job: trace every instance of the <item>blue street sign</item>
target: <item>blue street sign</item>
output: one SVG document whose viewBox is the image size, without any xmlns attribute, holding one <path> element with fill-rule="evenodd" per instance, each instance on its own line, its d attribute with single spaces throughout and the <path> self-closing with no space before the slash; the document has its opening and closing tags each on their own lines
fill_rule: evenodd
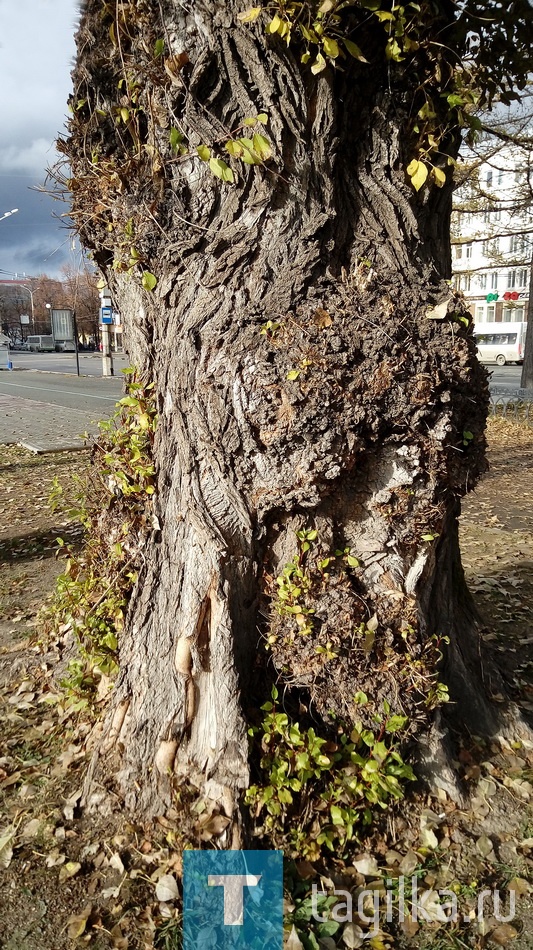
<svg viewBox="0 0 533 950">
<path fill-rule="evenodd" d="M 101 307 L 101 323 L 104 325 L 109 325 L 113 323 L 113 318 L 112 307 Z"/>
</svg>

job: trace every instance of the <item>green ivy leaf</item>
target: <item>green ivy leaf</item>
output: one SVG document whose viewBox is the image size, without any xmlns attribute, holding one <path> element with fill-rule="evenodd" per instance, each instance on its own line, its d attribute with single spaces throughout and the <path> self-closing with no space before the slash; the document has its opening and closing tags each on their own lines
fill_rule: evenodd
<svg viewBox="0 0 533 950">
<path fill-rule="evenodd" d="M 404 728 L 407 724 L 409 720 L 407 716 L 397 715 L 392 715 L 388 721 L 385 728 L 387 733 L 394 733 Z"/>
<path fill-rule="evenodd" d="M 253 149 L 262 161 L 267 161 L 272 155 L 272 147 L 269 141 L 266 137 L 256 133 L 253 137 Z"/>
<path fill-rule="evenodd" d="M 205 162 L 209 162 L 211 156 L 211 152 L 207 145 L 201 145 L 197 147 L 197 153 L 200 159 Z"/>
<path fill-rule="evenodd" d="M 151 273 L 147 271 L 143 271 L 142 278 L 142 285 L 144 289 L 150 292 L 154 290 L 157 285 L 157 278 Z"/>
<path fill-rule="evenodd" d="M 154 58 L 159 58 L 163 54 L 165 46 L 165 42 L 163 38 L 159 38 L 154 45 Z"/>
<path fill-rule="evenodd" d="M 183 140 L 184 136 L 176 127 L 172 127 L 169 134 L 169 142 L 171 147 L 173 151 L 176 151 Z"/>
<path fill-rule="evenodd" d="M 350 40 L 343 37 L 342 42 L 348 53 L 353 57 L 362 62 L 367 63 L 368 61 L 363 54 L 361 50 L 357 44 Z"/>
<path fill-rule="evenodd" d="M 328 57 L 333 59 L 339 56 L 340 51 L 338 43 L 334 38 L 325 36 L 323 39 L 323 46 L 324 52 Z"/>
<path fill-rule="evenodd" d="M 221 159 L 211 158 L 209 162 L 209 168 L 215 176 L 226 182 L 230 183 L 234 183 L 234 174 L 232 169 Z"/>
</svg>

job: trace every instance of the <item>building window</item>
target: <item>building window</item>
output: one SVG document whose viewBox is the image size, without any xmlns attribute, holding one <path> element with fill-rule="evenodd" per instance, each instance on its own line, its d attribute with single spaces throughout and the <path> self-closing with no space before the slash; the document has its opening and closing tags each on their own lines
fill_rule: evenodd
<svg viewBox="0 0 533 950">
<path fill-rule="evenodd" d="M 500 210 L 496 210 L 493 214 L 493 220 L 499 222 L 501 221 L 502 217 L 502 211 Z"/>
<path fill-rule="evenodd" d="M 457 244 L 455 248 L 455 255 L 456 259 L 460 259 L 462 258 L 462 254 L 463 248 L 461 244 Z"/>
<path fill-rule="evenodd" d="M 491 214 L 490 210 L 486 209 L 483 213 L 483 223 L 488 224 L 486 223 L 490 223 L 491 219 Z"/>
<path fill-rule="evenodd" d="M 527 286 L 528 278 L 528 272 L 526 268 L 516 269 L 508 272 L 507 277 L 507 289 L 524 288 Z"/>
<path fill-rule="evenodd" d="M 489 257 L 490 255 L 490 241 L 486 239 L 487 240 L 483 240 L 482 245 L 482 253 L 485 257 Z"/>
<path fill-rule="evenodd" d="M 492 170 L 488 170 L 486 174 L 486 184 L 489 188 L 492 184 L 493 180 L 493 172 Z"/>
<path fill-rule="evenodd" d="M 487 318 L 487 322 L 494 322 L 495 318 L 495 307 L 494 305 L 490 305 L 486 307 Z"/>
<path fill-rule="evenodd" d="M 480 275 L 479 273 L 477 280 L 478 280 L 478 284 L 481 290 L 485 290 L 487 289 L 487 285 L 488 277 L 487 273 L 481 273 Z"/>
<path fill-rule="evenodd" d="M 491 289 L 494 290 L 498 288 L 498 272 L 494 271 L 491 274 Z"/>
<path fill-rule="evenodd" d="M 513 234 L 510 238 L 510 253 L 520 254 L 524 252 L 525 248 L 525 238 L 523 234 Z"/>
<path fill-rule="evenodd" d="M 464 245 L 465 249 L 465 258 L 470 259 L 472 256 L 473 242 L 469 242 Z"/>
<path fill-rule="evenodd" d="M 497 179 L 497 184 L 500 185 L 503 183 L 504 179 L 504 174 L 503 170 L 499 170 L 498 172 Z"/>
<path fill-rule="evenodd" d="M 467 275 L 462 275 L 460 283 L 460 288 L 464 291 L 470 291 L 471 287 L 471 274 L 465 274 Z"/>
<path fill-rule="evenodd" d="M 514 319 L 518 322 L 524 322 L 524 317 L 525 309 L 523 305 L 514 308 Z"/>
<path fill-rule="evenodd" d="M 477 306 L 476 309 L 475 315 L 475 319 L 476 323 L 483 322 L 484 318 L 485 309 L 484 306 Z"/>
</svg>

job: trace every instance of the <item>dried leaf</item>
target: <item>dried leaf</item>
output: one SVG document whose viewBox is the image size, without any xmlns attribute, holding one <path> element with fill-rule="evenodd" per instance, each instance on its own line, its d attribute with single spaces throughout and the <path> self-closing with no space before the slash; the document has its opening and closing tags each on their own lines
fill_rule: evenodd
<svg viewBox="0 0 533 950">
<path fill-rule="evenodd" d="M 356 950 L 364 945 L 365 941 L 363 930 L 359 925 L 350 922 L 344 928 L 342 936 L 343 942 L 349 950 Z"/>
<path fill-rule="evenodd" d="M 59 875 L 59 883 L 63 883 L 67 880 L 73 877 L 78 873 L 81 868 L 81 864 L 78 862 L 70 861 L 65 864 L 60 868 Z"/>
<path fill-rule="evenodd" d="M 479 853 L 484 857 L 488 857 L 493 851 L 493 844 L 491 840 L 486 835 L 482 835 L 477 839 L 476 843 L 476 847 Z"/>
<path fill-rule="evenodd" d="M 304 950 L 303 945 L 298 936 L 295 926 L 293 926 L 287 939 L 284 944 L 284 950 Z"/>
<path fill-rule="evenodd" d="M 70 917 L 67 922 L 67 932 L 70 939 L 74 940 L 81 936 L 85 931 L 88 920 L 92 912 L 92 905 L 88 905 L 80 914 Z"/>
<path fill-rule="evenodd" d="M 514 927 L 507 923 L 501 923 L 490 935 L 490 939 L 494 942 L 501 946 L 505 946 L 518 936 L 518 932 Z"/>
<path fill-rule="evenodd" d="M 354 859 L 353 864 L 357 871 L 367 877 L 374 877 L 380 874 L 377 860 L 373 855 L 364 854 Z"/>
<path fill-rule="evenodd" d="M 179 891 L 177 883 L 173 875 L 165 874 L 160 877 L 156 885 L 155 891 L 157 899 L 162 902 L 166 902 L 174 900 L 179 897 Z"/>
<path fill-rule="evenodd" d="M 9 828 L 3 831 L 0 835 L 0 869 L 7 869 L 11 861 L 13 854 L 12 842 L 15 836 L 15 829 Z"/>
</svg>

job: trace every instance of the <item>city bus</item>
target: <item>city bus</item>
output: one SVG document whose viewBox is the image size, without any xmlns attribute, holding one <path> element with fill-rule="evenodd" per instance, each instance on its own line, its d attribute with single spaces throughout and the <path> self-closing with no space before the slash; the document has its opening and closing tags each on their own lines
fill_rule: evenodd
<svg viewBox="0 0 533 950">
<path fill-rule="evenodd" d="M 508 363 L 520 364 L 523 362 L 527 322 L 501 322 L 499 323 L 484 323 L 476 324 L 473 331 L 478 351 L 478 357 L 482 363 L 494 363 L 501 367 Z"/>
</svg>

